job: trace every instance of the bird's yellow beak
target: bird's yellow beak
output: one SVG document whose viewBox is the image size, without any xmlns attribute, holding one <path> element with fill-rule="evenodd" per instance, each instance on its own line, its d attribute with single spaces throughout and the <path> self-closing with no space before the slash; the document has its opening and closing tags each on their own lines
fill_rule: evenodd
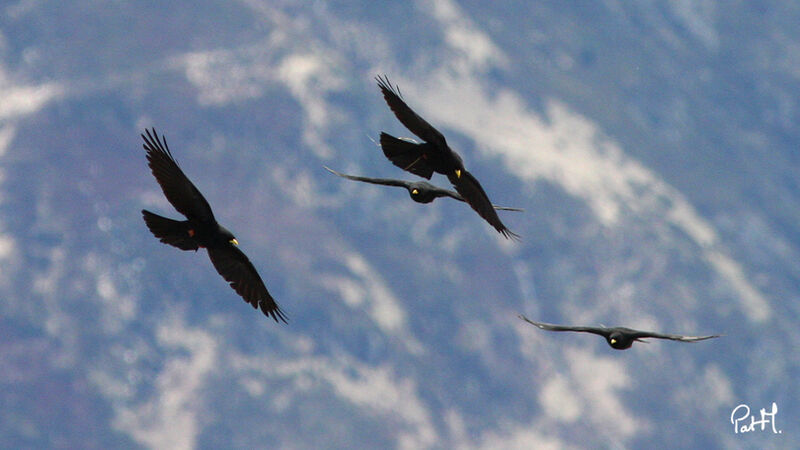
<svg viewBox="0 0 800 450">
<path fill-rule="evenodd" d="M 455 171 L 456 177 L 460 179 L 461 175 L 461 171 L 460 169 L 456 169 Z"/>
<path fill-rule="evenodd" d="M 611 344 L 615 344 L 617 341 L 616 339 L 612 338 L 610 341 Z"/>
<path fill-rule="evenodd" d="M 238 241 L 234 238 L 233 240 L 232 238 L 229 242 L 234 245 L 237 246 L 239 245 Z"/>
<path fill-rule="evenodd" d="M 416 195 L 417 194 L 420 192 L 416 189 L 413 189 L 412 192 L 412 194 Z"/>
</svg>

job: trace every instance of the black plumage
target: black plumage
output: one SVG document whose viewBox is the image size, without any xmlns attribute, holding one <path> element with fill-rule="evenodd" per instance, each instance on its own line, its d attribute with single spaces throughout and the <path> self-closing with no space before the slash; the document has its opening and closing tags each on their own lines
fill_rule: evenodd
<svg viewBox="0 0 800 450">
<path fill-rule="evenodd" d="M 537 322 L 531 320 L 520 314 L 519 318 L 541 329 L 551 331 L 562 331 L 585 332 L 603 336 L 611 347 L 618 350 L 624 350 L 630 348 L 634 342 L 647 342 L 640 339 L 651 338 L 665 339 L 683 342 L 695 342 L 718 337 L 721 335 L 694 336 L 690 336 L 643 331 L 622 327 L 597 327 L 556 325 L 547 323 Z"/>
<path fill-rule="evenodd" d="M 402 187 L 406 189 L 410 195 L 411 199 L 419 203 L 432 203 L 436 198 L 447 197 L 463 202 L 465 202 L 464 198 L 456 192 L 438 187 L 425 181 L 418 181 L 414 182 L 410 181 L 380 178 L 373 178 L 344 174 L 336 171 L 324 165 L 326 170 L 338 176 L 351 180 L 380 185 Z M 523 209 L 492 205 L 496 210 L 519 211 Z"/>
<path fill-rule="evenodd" d="M 466 170 L 460 156 L 449 147 L 444 136 L 431 125 L 413 111 L 402 99 L 399 90 L 391 84 L 386 76 L 377 76 L 376 80 L 386 102 L 397 118 L 406 128 L 423 141 L 419 143 L 409 139 L 397 138 L 384 132 L 380 136 L 380 144 L 386 157 L 394 164 L 402 169 L 427 179 L 435 172 L 445 175 L 457 191 L 476 212 L 506 238 L 519 239 L 519 236 L 510 230 L 502 223 L 486 193 L 476 178 Z"/>
<path fill-rule="evenodd" d="M 238 242 L 232 233 L 217 222 L 207 201 L 199 191 L 180 169 L 170 152 L 165 138 L 158 136 L 154 128 L 151 133 L 149 129 L 142 136 L 149 166 L 167 199 L 188 220 L 178 221 L 160 216 L 146 210 L 142 210 L 144 221 L 151 232 L 163 243 L 171 245 L 183 250 L 196 250 L 206 248 L 213 265 L 218 272 L 244 300 L 276 321 L 287 321 L 286 317 L 268 291 L 257 271 L 247 257 L 238 247 Z"/>
</svg>

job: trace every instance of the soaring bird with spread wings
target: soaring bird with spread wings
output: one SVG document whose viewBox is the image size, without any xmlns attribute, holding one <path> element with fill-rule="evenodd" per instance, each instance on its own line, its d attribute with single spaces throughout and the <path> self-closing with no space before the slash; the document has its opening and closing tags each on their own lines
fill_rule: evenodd
<svg viewBox="0 0 800 450">
<path fill-rule="evenodd" d="M 541 329 L 551 331 L 562 331 L 585 332 L 603 336 L 611 347 L 618 350 L 624 350 L 630 348 L 634 342 L 647 342 L 640 339 L 651 338 L 665 339 L 683 342 L 695 342 L 718 337 L 721 335 L 693 336 L 689 336 L 643 331 L 620 327 L 603 327 L 569 326 L 557 325 L 533 321 L 520 314 L 519 318 Z"/>
<path fill-rule="evenodd" d="M 397 118 L 406 128 L 423 141 L 419 143 L 409 139 L 396 138 L 384 132 L 380 134 L 380 144 L 386 157 L 394 164 L 402 169 L 427 179 L 435 172 L 445 175 L 457 191 L 476 212 L 506 238 L 519 239 L 518 235 L 510 230 L 502 223 L 486 193 L 476 178 L 466 170 L 460 156 L 449 147 L 443 135 L 431 125 L 418 115 L 404 102 L 398 89 L 390 83 L 386 76 L 377 76 L 376 80 L 386 102 Z"/>
<path fill-rule="evenodd" d="M 207 201 L 179 167 L 170 152 L 165 138 L 158 136 L 154 128 L 151 135 L 150 129 L 142 136 L 149 166 L 168 201 L 189 220 L 177 221 L 163 217 L 146 210 L 142 210 L 144 221 L 151 232 L 163 243 L 168 244 L 183 250 L 196 250 L 206 248 L 212 263 L 217 271 L 244 300 L 276 321 L 286 322 L 286 317 L 268 291 L 257 271 L 247 257 L 238 247 L 238 242 L 232 233 L 217 222 Z"/>
<path fill-rule="evenodd" d="M 374 178 L 344 174 L 336 171 L 324 165 L 326 170 L 340 177 L 355 181 L 364 182 L 379 185 L 402 187 L 407 190 L 412 200 L 419 203 L 432 203 L 436 198 L 447 197 L 463 202 L 465 202 L 464 198 L 456 192 L 438 187 L 425 181 L 418 181 L 414 182 L 402 180 L 379 178 Z M 523 211 L 522 209 L 502 206 L 493 205 L 494 209 L 498 210 L 517 211 Z"/>
</svg>

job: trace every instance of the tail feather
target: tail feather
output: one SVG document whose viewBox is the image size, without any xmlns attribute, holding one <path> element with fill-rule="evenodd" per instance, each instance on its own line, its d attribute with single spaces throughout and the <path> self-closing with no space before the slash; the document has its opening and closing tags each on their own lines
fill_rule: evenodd
<svg viewBox="0 0 800 450">
<path fill-rule="evenodd" d="M 398 138 L 382 132 L 380 136 L 380 144 L 386 157 L 394 164 L 402 169 L 430 180 L 433 173 L 433 168 L 427 163 L 423 157 L 423 146 L 430 145 L 426 143 L 418 143 Z"/>
<path fill-rule="evenodd" d="M 188 222 L 184 221 L 177 221 L 163 217 L 142 209 L 143 218 L 151 233 L 163 243 L 171 245 L 183 250 L 198 250 L 199 247 L 195 239 L 191 237 Z"/>
</svg>

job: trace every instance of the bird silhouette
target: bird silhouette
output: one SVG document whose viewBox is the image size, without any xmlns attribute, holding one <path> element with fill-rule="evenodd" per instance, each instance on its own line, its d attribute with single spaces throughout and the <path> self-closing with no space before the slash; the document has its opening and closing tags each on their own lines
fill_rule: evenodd
<svg viewBox="0 0 800 450">
<path fill-rule="evenodd" d="M 622 327 L 597 327 L 556 325 L 547 323 L 537 322 L 531 320 L 520 314 L 519 318 L 541 329 L 551 331 L 562 331 L 585 332 L 603 336 L 611 347 L 618 350 L 624 350 L 630 348 L 634 342 L 648 343 L 640 339 L 649 338 L 665 339 L 683 342 L 695 342 L 718 337 L 721 335 L 695 336 L 689 336 L 643 331 Z"/>
<path fill-rule="evenodd" d="M 374 178 L 344 174 L 336 171 L 324 165 L 325 169 L 338 176 L 346 179 L 380 185 L 402 187 L 407 190 L 411 199 L 419 203 L 432 203 L 436 198 L 447 197 L 463 202 L 466 202 L 462 196 L 456 192 L 438 187 L 425 181 L 415 181 L 417 182 L 382 178 Z M 497 210 L 515 211 L 519 212 L 523 209 L 502 206 L 492 205 Z"/>
<path fill-rule="evenodd" d="M 178 221 L 163 217 L 146 210 L 141 210 L 144 220 L 151 233 L 162 242 L 184 250 L 196 250 L 206 248 L 212 263 L 216 270 L 244 300 L 276 321 L 287 321 L 286 317 L 268 291 L 257 271 L 247 257 L 238 247 L 238 242 L 232 233 L 217 222 L 207 201 L 179 167 L 171 155 L 165 136 L 160 139 L 154 127 L 151 133 L 149 129 L 142 136 L 149 166 L 167 199 L 188 220 Z"/>
</svg>

